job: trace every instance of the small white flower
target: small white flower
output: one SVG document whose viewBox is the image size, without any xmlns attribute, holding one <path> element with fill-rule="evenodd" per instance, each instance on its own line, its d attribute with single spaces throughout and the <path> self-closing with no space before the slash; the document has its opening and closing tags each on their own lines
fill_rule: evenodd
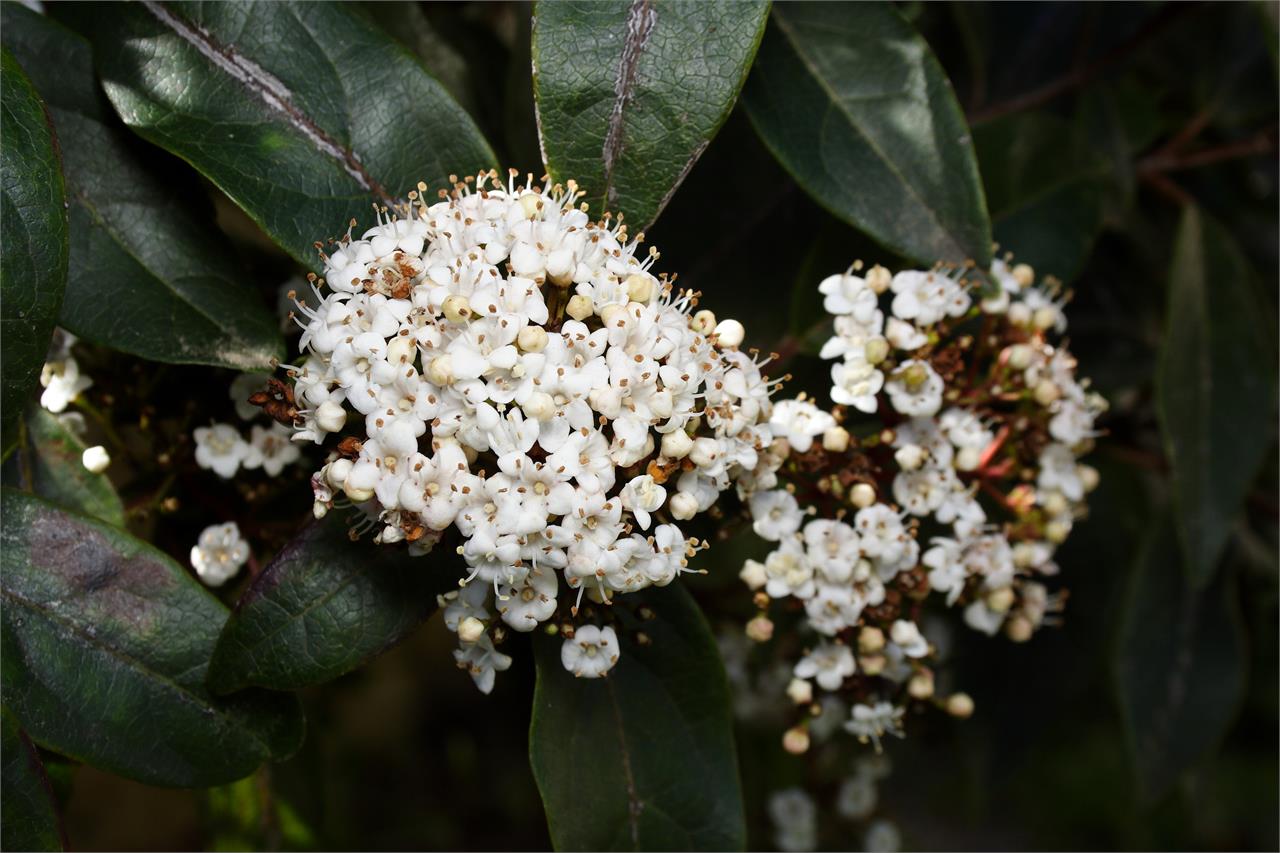
<svg viewBox="0 0 1280 853">
<path fill-rule="evenodd" d="M 227 424 L 214 424 L 209 427 L 197 427 L 193 433 L 196 444 L 195 457 L 197 463 L 202 469 L 212 470 L 222 478 L 229 479 L 233 477 L 251 450 L 235 427 Z"/>
<path fill-rule="evenodd" d="M 867 853 L 897 853 L 901 849 L 902 841 L 901 834 L 894 823 L 885 819 L 880 819 L 873 822 L 868 828 L 864 837 L 864 847 Z"/>
<path fill-rule="evenodd" d="M 971 298 L 959 282 L 940 272 L 902 271 L 893 276 L 891 288 L 895 295 L 892 305 L 892 312 L 896 317 L 906 320 L 912 320 L 923 326 L 933 325 L 946 316 L 957 317 L 963 315 L 971 306 Z"/>
<path fill-rule="evenodd" d="M 592 625 L 587 625 L 576 628 L 572 639 L 565 639 L 561 649 L 561 662 L 565 669 L 577 677 L 593 679 L 604 676 L 617 663 L 620 651 L 615 630 L 611 626 L 599 627 Z"/>
<path fill-rule="evenodd" d="M 291 441 L 292 431 L 279 424 L 273 424 L 267 428 L 254 424 L 251 429 L 251 437 L 241 463 L 246 469 L 254 469 L 260 467 L 270 476 L 278 476 L 285 466 L 299 459 L 301 454 L 297 445 Z"/>
<path fill-rule="evenodd" d="M 771 793 L 768 802 L 768 811 L 775 828 L 774 841 L 780 849 L 789 853 L 804 853 L 815 849 L 817 845 L 817 808 L 812 798 L 801 788 L 793 787 Z"/>
<path fill-rule="evenodd" d="M 484 633 L 477 642 L 464 644 L 453 653 L 459 668 L 467 670 L 471 675 L 476 686 L 483 694 L 491 693 L 495 682 L 496 672 L 508 669 L 513 661 L 511 657 L 496 651 L 489 636 Z"/>
<path fill-rule="evenodd" d="M 40 382 L 44 390 L 40 402 L 43 407 L 53 413 L 60 413 L 85 390 L 92 386 L 92 380 L 80 374 L 78 364 L 73 357 L 68 356 L 63 359 L 45 363 L 41 371 Z"/>
<path fill-rule="evenodd" d="M 850 356 L 845 361 L 834 364 L 831 371 L 833 386 L 831 390 L 831 398 L 836 403 L 852 406 L 860 411 L 867 413 L 875 412 L 878 407 L 876 396 L 884 386 L 884 374 L 860 357 Z"/>
<path fill-rule="evenodd" d="M 558 585 L 555 572 L 550 567 L 536 572 L 530 572 L 519 585 L 503 585 L 499 587 L 496 609 L 506 623 L 515 630 L 525 632 L 534 630 L 538 624 L 550 618 L 556 610 Z"/>
<path fill-rule="evenodd" d="M 810 449 L 814 437 L 822 434 L 836 425 L 833 417 L 808 401 L 796 400 L 784 400 L 774 403 L 773 412 L 769 422 L 774 431 L 775 436 L 785 437 L 795 451 L 802 453 Z"/>
<path fill-rule="evenodd" d="M 917 658 L 923 657 L 929 654 L 929 644 L 920 631 L 918 625 L 914 622 L 900 619 L 893 623 L 890 634 L 891 639 L 908 657 Z"/>
<path fill-rule="evenodd" d="M 191 549 L 190 562 L 200 579 L 207 585 L 214 587 L 220 586 L 236 574 L 249 558 L 250 554 L 248 543 L 243 540 L 235 521 L 209 526 L 200 535 L 196 546 Z"/>
<path fill-rule="evenodd" d="M 647 530 L 651 522 L 650 514 L 661 507 L 666 497 L 666 489 L 655 482 L 652 476 L 646 474 L 632 479 L 623 489 L 620 496 L 623 506 L 633 513 L 642 530 Z"/>
<path fill-rule="evenodd" d="M 753 530 L 762 538 L 772 541 L 779 541 L 798 531 L 804 515 L 793 495 L 785 490 L 775 490 L 753 494 L 750 502 L 750 508 L 753 519 Z"/>
<path fill-rule="evenodd" d="M 1037 479 L 1037 485 L 1041 490 L 1058 491 L 1069 500 L 1074 501 L 1083 500 L 1084 488 L 1080 478 L 1075 457 L 1070 448 L 1063 444 L 1051 443 L 1044 448 L 1039 457 L 1040 470 Z"/>
<path fill-rule="evenodd" d="M 797 678 L 814 680 L 823 688 L 830 691 L 838 690 L 846 678 L 854 674 L 856 667 L 852 650 L 846 645 L 823 641 L 815 648 L 807 653 L 794 667 L 794 674 Z"/>
<path fill-rule="evenodd" d="M 850 274 L 838 274 L 827 277 L 820 283 L 818 289 L 824 296 L 824 307 L 827 312 L 834 315 L 852 315 L 857 322 L 864 324 L 871 322 L 878 308 L 876 294 L 863 278 Z"/>
<path fill-rule="evenodd" d="M 904 735 L 900 722 L 906 710 L 883 700 L 872 705 L 859 703 L 853 706 L 850 719 L 844 725 L 845 729 L 863 742 L 872 741 L 879 752 L 881 743 L 879 739 L 887 733 L 902 738 Z"/>
<path fill-rule="evenodd" d="M 909 360 L 902 363 L 885 384 L 892 405 L 899 412 L 910 417 L 934 415 L 941 407 L 944 382 L 928 363 L 920 360 Z"/>
<path fill-rule="evenodd" d="M 837 813 L 849 820 L 862 820 L 869 816 L 875 809 L 878 802 L 878 793 L 874 780 L 863 774 L 858 774 L 844 780 L 837 794 L 836 803 Z"/>
</svg>

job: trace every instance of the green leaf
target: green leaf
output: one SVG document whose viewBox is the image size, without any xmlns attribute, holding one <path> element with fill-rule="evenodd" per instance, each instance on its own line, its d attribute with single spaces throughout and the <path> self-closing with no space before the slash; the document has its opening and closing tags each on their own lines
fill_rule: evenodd
<svg viewBox="0 0 1280 853">
<path fill-rule="evenodd" d="M 1211 587 L 1199 592 L 1189 587 L 1182 577 L 1178 541 L 1167 515 L 1153 526 L 1136 564 L 1120 632 L 1116 659 L 1119 696 L 1141 794 L 1146 802 L 1158 801 L 1184 772 L 1196 765 L 1224 736 L 1238 713 L 1245 685 L 1245 651 L 1234 586 L 1225 571 Z"/>
<path fill-rule="evenodd" d="M 577 679 L 560 664 L 561 639 L 543 635 L 535 638 L 537 676 L 530 739 L 531 766 L 545 806 L 552 841 L 557 850 L 741 850 L 745 844 L 745 826 L 727 681 L 715 641 L 696 603 L 680 583 L 640 594 L 657 615 L 652 621 L 638 622 L 620 604 L 613 611 L 626 620 L 619 632 L 622 656 L 604 680 Z M 642 630 L 652 642 L 637 644 L 636 633 Z"/>
<path fill-rule="evenodd" d="M 1052 275 L 1066 282 L 1076 277 L 1087 259 L 1103 222 L 1104 205 L 1109 182 L 1109 166 L 1070 123 L 1046 112 L 1013 115 L 977 126 L 974 135 L 996 242 L 1002 252 L 1011 251 L 1017 261 L 1031 264 L 1038 273 Z"/>
<path fill-rule="evenodd" d="M 991 229 L 969 130 L 946 75 L 922 38 L 889 4 L 869 3 L 787 3 L 776 6 L 742 98 L 748 113 L 762 139 L 805 191 L 834 214 L 888 247 L 922 263 L 973 260 L 982 268 L 991 261 Z"/>
<path fill-rule="evenodd" d="M 1186 208 L 1173 251 L 1166 322 L 1157 369 L 1157 407 L 1172 474 L 1177 526 L 1192 585 L 1207 584 L 1275 433 L 1276 357 L 1266 332 L 1266 313 L 1256 300 L 1254 274 L 1229 234 L 1195 208 Z"/>
<path fill-rule="evenodd" d="M 53 128 L 37 93 L 12 54 L 6 49 L 0 59 L 0 217 L 0 336 L 4 366 L 0 389 L 0 449 L 5 455 L 17 440 L 17 426 L 30 391 L 36 385 L 50 342 L 66 280 L 68 245 L 64 182 Z"/>
<path fill-rule="evenodd" d="M 38 751 L 21 729 L 19 722 L 7 709 L 0 710 L 0 791 L 4 800 L 0 809 L 0 848 L 9 851 L 52 851 L 65 849 L 66 843 L 51 786 Z"/>
<path fill-rule="evenodd" d="M 4 45 L 34 69 L 32 80 L 45 99 L 61 141 L 70 206 L 70 262 L 60 324 L 96 343 L 156 361 L 215 365 L 247 370 L 264 367 L 284 353 L 278 322 L 246 279 L 227 242 L 216 231 L 208 202 L 192 206 L 172 180 L 152 171 L 155 152 L 149 152 L 117 122 L 95 84 L 90 44 L 53 21 L 14 2 L 0 6 Z M 194 181 L 186 194 L 200 193 Z"/>
<path fill-rule="evenodd" d="M 37 498 L 7 489 L 2 494 L 3 525 L 0 529 L 0 593 L 3 597 L 0 673 L 6 703 L 23 722 L 36 743 L 81 761 L 142 782 L 172 786 L 208 786 L 244 777 L 265 761 L 285 758 L 299 746 L 304 726 L 295 697 L 253 690 L 222 700 L 212 699 L 203 687 L 208 663 L 228 610 L 167 555 L 113 527 L 62 510 Z"/>
<path fill-rule="evenodd" d="M 272 789 L 270 772 L 263 770 L 256 774 L 228 785 L 209 788 L 203 795 L 205 834 L 209 844 L 205 849 L 227 851 L 262 850 L 310 850 L 319 847 L 314 833 L 291 806 Z"/>
<path fill-rule="evenodd" d="M 37 406 L 32 406 L 26 418 L 30 448 L 30 470 L 32 489 L 38 495 L 60 506 L 101 520 L 122 528 L 125 521 L 124 507 L 109 478 L 103 473 L 92 473 L 83 466 L 82 455 L 86 446 L 57 417 Z"/>
<path fill-rule="evenodd" d="M 472 120 L 409 51 L 360 14 L 341 4 L 296 2 L 146 3 L 119 7 L 97 6 L 82 11 L 82 31 L 91 32 L 106 92 L 124 121 L 143 137 L 187 160 L 241 206 L 272 238 L 306 266 L 316 263 L 315 241 L 340 234 L 352 218 L 370 219 L 370 203 L 388 204 L 424 181 L 435 189 L 444 186 L 450 174 L 471 174 L 495 165 L 495 156 Z"/>
<path fill-rule="evenodd" d="M 219 694 L 250 686 L 290 689 L 325 683 L 357 667 L 399 641 L 436 610 L 436 594 L 456 586 L 456 575 L 429 557 L 412 557 L 402 548 L 376 546 L 367 540 L 352 542 L 338 519 L 312 524 L 277 556 L 247 589 L 221 634 L 210 668 L 209 685 Z"/>
<path fill-rule="evenodd" d="M 744 2 L 675 2 L 671 0 L 635 0 L 629 3 L 557 2 L 537 4 L 532 37 L 533 79 L 540 134 L 548 172 L 556 180 L 574 179 L 582 186 L 592 210 L 620 212 L 641 231 L 652 224 L 729 115 L 760 42 L 769 6 L 767 0 Z"/>
</svg>

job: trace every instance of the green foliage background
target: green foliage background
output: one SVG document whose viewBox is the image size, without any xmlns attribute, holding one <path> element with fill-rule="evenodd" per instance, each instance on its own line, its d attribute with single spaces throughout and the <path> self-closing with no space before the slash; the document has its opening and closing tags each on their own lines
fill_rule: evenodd
<svg viewBox="0 0 1280 853">
<path fill-rule="evenodd" d="M 301 467 L 273 482 L 221 482 L 190 464 L 190 430 L 212 417 L 230 420 L 229 380 L 287 351 L 273 312 L 279 285 L 313 263 L 311 242 L 417 183 L 503 164 L 573 179 L 626 213 L 707 306 L 743 320 L 751 343 L 788 354 L 793 390 L 825 388 L 828 368 L 815 357 L 818 280 L 858 258 L 895 268 L 919 259 L 985 260 L 992 240 L 1070 286 L 1071 349 L 1113 407 L 1093 459 L 1103 482 L 1059 559 L 1070 595 L 1064 624 L 1021 646 L 957 632 L 949 678 L 976 698 L 974 719 L 912 718 L 881 801 L 911 847 L 926 849 L 1276 849 L 1278 792 L 1276 347 L 1277 343 L 1277 8 L 1275 4 L 705 4 L 656 1 L 660 39 L 632 70 L 639 89 L 616 125 L 608 110 L 617 37 L 649 4 L 545 3 L 48 5 L 44 15 L 3 3 L 3 329 L 5 450 L 3 524 L 3 846 L 115 849 L 518 849 L 628 845 L 614 755 L 630 742 L 673 825 L 645 825 L 644 845 L 742 847 L 773 844 L 761 803 L 770 790 L 805 782 L 829 802 L 842 768 L 785 755 L 775 727 L 736 726 L 739 799 L 722 676 L 696 602 L 714 630 L 752 612 L 736 569 L 764 546 L 745 533 L 699 557 L 709 574 L 665 593 L 663 636 L 615 686 L 624 708 L 661 719 L 666 730 L 601 725 L 599 699 L 549 665 L 534 689 L 543 638 L 512 637 L 513 665 L 486 699 L 452 666 L 452 638 L 432 616 L 437 579 L 384 555 L 369 561 L 330 524 L 303 528 L 311 500 Z M 31 401 L 52 318 L 81 337 L 81 369 L 96 381 L 80 407 L 115 459 L 108 478 L 83 471 L 78 440 Z M 210 595 L 185 570 L 186 552 L 205 523 L 237 515 L 264 564 L 256 578 Z M 242 89 L 204 38 L 233 44 L 239 60 L 290 84 L 287 110 Z M 824 849 L 857 847 L 857 835 L 824 823 Z M 53 604 L 105 585 L 112 592 L 63 609 Z"/>
</svg>

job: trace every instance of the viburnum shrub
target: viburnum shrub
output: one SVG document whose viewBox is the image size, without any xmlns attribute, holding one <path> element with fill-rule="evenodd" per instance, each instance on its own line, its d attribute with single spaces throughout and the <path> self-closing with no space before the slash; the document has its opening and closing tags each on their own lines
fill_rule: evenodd
<svg viewBox="0 0 1280 853">
<path fill-rule="evenodd" d="M 1098 789 L 1087 805 L 1137 815 L 1222 742 L 1245 684 L 1239 604 L 1275 601 L 1262 579 L 1230 567 L 1272 553 L 1255 474 L 1273 445 L 1274 337 L 1246 256 L 1170 174 L 1271 150 L 1274 127 L 1242 140 L 1230 123 L 1260 107 L 1130 103 L 1146 80 L 1103 81 L 1104 68 L 1175 17 L 1098 9 L 1108 53 L 1006 41 L 1031 25 L 1002 7 L 976 23 L 971 9 L 866 3 L 600 2 L 357 4 L 230 1 L 0 5 L 3 235 L 2 811 L 3 849 L 83 848 L 133 846 L 235 849 L 459 848 L 888 850 L 954 844 L 951 810 L 969 787 L 1007 811 L 976 847 L 1025 837 L 1023 786 L 1057 806 L 1062 782 L 1113 774 L 1115 732 L 1099 735 L 1097 679 L 1115 688 L 1141 794 Z M 1026 54 L 1078 56 L 1068 79 L 997 100 Z M 1024 786 L 985 778 L 1078 742 L 1083 769 Z M 1167 294 L 1152 286 L 1151 255 L 1170 265 Z M 1206 127 L 1228 147 L 1187 152 Z M 1259 166 L 1248 185 L 1260 199 L 1275 177 Z"/>
</svg>

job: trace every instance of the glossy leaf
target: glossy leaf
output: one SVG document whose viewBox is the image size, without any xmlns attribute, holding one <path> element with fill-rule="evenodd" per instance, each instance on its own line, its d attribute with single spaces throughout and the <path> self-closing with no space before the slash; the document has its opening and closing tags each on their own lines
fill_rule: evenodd
<svg viewBox="0 0 1280 853">
<path fill-rule="evenodd" d="M 534 638 L 538 675 L 530 737 L 532 769 L 544 803 L 553 845 L 560 850 L 741 850 L 745 843 L 744 817 L 726 678 L 715 641 L 696 603 L 680 583 L 641 594 L 657 618 L 637 624 L 623 605 L 615 611 L 629 620 L 620 632 L 621 658 L 605 679 L 577 679 L 563 667 L 560 659 L 561 639 L 544 635 Z M 641 629 L 653 642 L 641 646 L 634 639 Z"/>
<path fill-rule="evenodd" d="M 1051 275 L 1065 281 L 1074 279 L 1087 259 L 1103 223 L 1104 205 L 1109 184 L 1109 167 L 1071 124 L 1048 113 L 1017 114 L 975 127 L 975 142 L 984 180 L 995 240 L 1002 252 L 1013 252 L 1016 261 L 1032 264 L 1038 274 Z"/>
<path fill-rule="evenodd" d="M 669 0 L 636 0 L 630 3 L 544 2 L 536 6 L 532 39 L 535 97 L 540 135 L 548 172 L 556 180 L 575 179 L 583 188 L 592 211 L 622 212 L 640 231 L 652 224 L 731 112 L 761 39 L 769 7 L 767 0 L 740 2 L 673 2 Z"/>
<path fill-rule="evenodd" d="M 208 662 L 228 610 L 168 556 L 117 529 L 60 509 L 40 499 L 4 489 L 0 563 L 3 600 L 2 677 L 5 703 L 24 721 L 32 738 L 42 746 L 129 778 L 157 785 L 200 786 L 224 783 L 245 776 L 265 761 L 287 757 L 301 742 L 303 725 L 297 701 L 291 696 L 252 691 L 223 700 L 212 699 L 203 688 Z"/>
<path fill-rule="evenodd" d="M 1184 772 L 1194 767 L 1224 736 L 1238 712 L 1246 679 L 1244 642 L 1233 587 L 1226 573 L 1204 591 L 1195 591 L 1184 581 L 1173 524 L 1167 516 L 1154 526 L 1135 567 L 1119 638 L 1116 660 L 1119 695 L 1141 794 L 1148 803 L 1160 799 Z"/>
<path fill-rule="evenodd" d="M 70 262 L 60 324 L 90 341 L 156 361 L 215 365 L 241 369 L 263 368 L 284 352 L 277 321 L 247 280 L 226 241 L 216 230 L 208 203 L 202 198 L 188 199 L 170 179 L 153 172 L 150 153 L 119 124 L 95 83 L 90 44 L 58 24 L 14 2 L 2 7 L 3 44 L 35 69 L 32 80 L 45 99 L 61 140 L 70 205 Z M 187 193 L 200 193 L 193 180 Z"/>
<path fill-rule="evenodd" d="M 436 610 L 436 595 L 456 586 L 457 574 L 434 556 L 412 557 L 405 548 L 380 547 L 367 540 L 352 542 L 337 518 L 311 525 L 276 557 L 245 592 L 220 637 L 210 668 L 209 683 L 216 692 L 226 692 L 253 685 L 277 688 L 297 688 L 325 683 L 354 668 L 398 642 Z"/>
<path fill-rule="evenodd" d="M 1267 335 L 1265 313 L 1258 303 L 1253 272 L 1227 232 L 1193 207 L 1187 209 L 1182 219 L 1172 257 L 1166 324 L 1157 369 L 1158 411 L 1173 477 L 1177 526 L 1192 584 L 1207 584 L 1275 433 L 1276 357 Z"/>
<path fill-rule="evenodd" d="M 0 245 L 0 335 L 4 368 L 0 388 L 0 451 L 7 453 L 17 439 L 17 426 L 27 398 L 38 380 L 52 334 L 66 281 L 68 245 L 64 182 L 53 128 L 38 95 L 12 54 L 6 50 L 0 60 Z"/>
<path fill-rule="evenodd" d="M 304 265 L 316 264 L 315 241 L 340 235 L 352 217 L 371 225 L 370 203 L 387 204 L 425 181 L 435 190 L 447 185 L 449 174 L 468 175 L 495 165 L 494 155 L 471 119 L 409 51 L 360 14 L 338 3 L 273 2 L 146 4 L 86 10 L 82 29 L 92 32 L 106 92 L 124 121 L 138 133 L 193 164 L 248 213 L 274 239 Z"/>
<path fill-rule="evenodd" d="M 32 407 L 26 419 L 28 434 L 31 486 L 36 494 L 55 504 L 99 519 L 109 524 L 123 527 L 125 519 L 124 507 L 109 478 L 103 473 L 92 473 L 85 468 L 82 459 L 85 446 L 58 418 L 40 407 Z"/>
<path fill-rule="evenodd" d="M 49 851 L 65 849 L 66 845 L 53 792 L 41 758 L 35 746 L 21 729 L 19 721 L 5 708 L 0 714 L 0 793 L 3 799 L 0 815 L 0 848 L 9 851 Z"/>
<path fill-rule="evenodd" d="M 749 116 L 764 141 L 807 193 L 837 216 L 865 232 L 884 245 L 921 263 L 973 260 L 984 267 L 991 259 L 991 229 L 969 129 L 945 74 L 923 39 L 889 4 L 867 3 L 788 3 L 776 5 L 743 97 Z"/>
</svg>

